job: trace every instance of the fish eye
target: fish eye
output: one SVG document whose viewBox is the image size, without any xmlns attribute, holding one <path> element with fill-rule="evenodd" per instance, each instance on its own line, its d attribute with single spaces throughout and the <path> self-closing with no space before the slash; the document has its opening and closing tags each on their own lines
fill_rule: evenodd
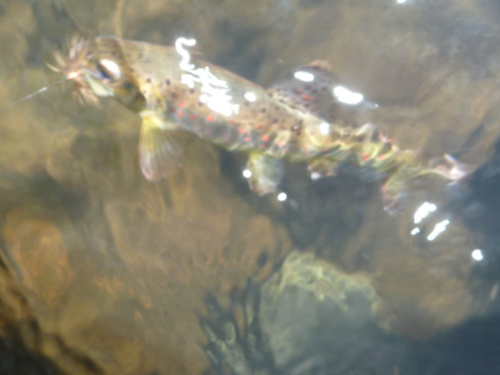
<svg viewBox="0 0 500 375">
<path fill-rule="evenodd" d="M 101 79 L 109 81 L 116 81 L 121 77 L 121 73 L 120 68 L 117 63 L 111 60 L 106 59 L 102 59 L 98 61 L 96 68 L 99 74 Z"/>
</svg>

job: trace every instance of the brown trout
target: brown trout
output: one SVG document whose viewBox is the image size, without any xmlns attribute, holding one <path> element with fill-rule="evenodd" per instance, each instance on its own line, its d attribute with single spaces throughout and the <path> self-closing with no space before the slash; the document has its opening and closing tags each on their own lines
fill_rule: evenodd
<svg viewBox="0 0 500 375">
<path fill-rule="evenodd" d="M 446 168 L 427 166 L 418 161 L 413 151 L 400 149 L 375 125 L 356 121 L 353 116 L 345 115 L 371 106 L 360 94 L 354 94 L 354 98 L 339 100 L 339 91 L 349 91 L 341 87 L 326 62 L 315 62 L 302 67 L 267 90 L 241 77 L 192 56 L 186 47 L 194 45 L 195 41 L 179 37 L 174 48 L 111 37 L 98 37 L 94 39 L 74 42 L 66 58 L 59 57 L 60 71 L 75 82 L 83 99 L 91 102 L 106 96 L 113 97 L 142 117 L 139 152 L 141 170 L 148 180 L 157 180 L 168 175 L 177 164 L 183 148 L 175 141 L 177 131 L 188 131 L 231 151 L 243 151 L 249 154 L 246 173 L 251 189 L 261 195 L 276 191 L 283 175 L 283 160 L 307 163 L 312 178 L 334 175 L 337 165 L 343 161 L 349 161 L 360 167 L 368 167 L 384 180 L 383 193 L 389 203 L 394 202 L 409 181 L 422 176 L 435 176 L 446 181 L 456 180 L 458 174 L 453 162 Z"/>
</svg>

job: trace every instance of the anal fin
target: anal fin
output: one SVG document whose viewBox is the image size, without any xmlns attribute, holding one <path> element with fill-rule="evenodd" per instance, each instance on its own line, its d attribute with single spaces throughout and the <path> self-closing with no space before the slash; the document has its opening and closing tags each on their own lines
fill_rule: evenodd
<svg viewBox="0 0 500 375">
<path fill-rule="evenodd" d="M 169 128 L 168 124 L 156 116 L 152 115 L 145 115 L 143 119 L 140 136 L 139 151 L 139 159 L 142 172 L 146 178 L 151 181 L 155 181 L 166 177 L 176 169 L 183 150 L 176 138 L 178 137 L 178 131 L 173 129 Z"/>
<path fill-rule="evenodd" d="M 282 159 L 279 159 L 259 153 L 250 153 L 247 163 L 247 168 L 250 173 L 248 177 L 249 186 L 252 191 L 261 196 L 277 191 L 278 186 L 282 179 L 284 174 L 284 163 Z"/>
<path fill-rule="evenodd" d="M 310 176 L 311 180 L 316 180 L 321 178 L 328 177 L 337 176 L 338 166 L 339 162 L 337 161 L 329 160 L 325 158 L 316 158 L 309 161 L 308 165 L 308 169 Z"/>
</svg>

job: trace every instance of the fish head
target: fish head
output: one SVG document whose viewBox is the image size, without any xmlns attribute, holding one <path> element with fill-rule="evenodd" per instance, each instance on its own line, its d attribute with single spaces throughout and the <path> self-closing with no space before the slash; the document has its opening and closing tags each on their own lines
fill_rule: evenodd
<svg viewBox="0 0 500 375">
<path fill-rule="evenodd" d="M 76 90 L 84 102 L 97 103 L 99 97 L 106 97 L 110 96 L 129 106 L 143 99 L 140 93 L 139 86 L 124 56 L 121 39 L 114 37 L 99 37 L 89 40 L 73 40 L 66 58 L 56 54 L 56 59 L 61 67 L 52 69 L 60 72 L 75 83 Z"/>
</svg>

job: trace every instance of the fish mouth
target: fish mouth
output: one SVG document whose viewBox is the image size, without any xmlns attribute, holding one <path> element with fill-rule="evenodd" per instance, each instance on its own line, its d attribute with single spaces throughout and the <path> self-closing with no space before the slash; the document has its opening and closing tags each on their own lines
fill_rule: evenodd
<svg viewBox="0 0 500 375">
<path fill-rule="evenodd" d="M 82 103 L 95 105 L 99 103 L 99 98 L 89 85 L 88 78 L 85 72 L 86 70 L 84 65 L 85 61 L 85 40 L 78 37 L 73 37 L 67 45 L 66 54 L 59 51 L 54 52 L 54 57 L 56 65 L 46 63 L 47 66 L 56 73 L 61 74 L 68 80 L 72 81 L 74 85 L 73 93 L 79 100 Z"/>
</svg>

